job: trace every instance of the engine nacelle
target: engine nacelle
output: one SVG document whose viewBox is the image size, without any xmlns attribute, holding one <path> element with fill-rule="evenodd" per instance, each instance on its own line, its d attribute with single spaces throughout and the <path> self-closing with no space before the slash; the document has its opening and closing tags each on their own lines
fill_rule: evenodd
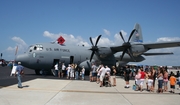
<svg viewBox="0 0 180 105">
<path fill-rule="evenodd" d="M 98 52 L 101 58 L 103 58 L 111 54 L 112 54 L 112 52 L 110 48 L 111 47 L 100 47 L 99 49 L 98 47 Z"/>
<path fill-rule="evenodd" d="M 137 56 L 145 52 L 146 50 L 143 45 L 133 45 L 132 44 L 131 49 L 133 53 L 133 56 Z"/>
<path fill-rule="evenodd" d="M 134 61 L 126 52 L 122 60 L 122 61 L 127 62 L 134 62 Z M 138 56 L 134 56 L 134 57 L 136 61 L 136 62 L 140 62 L 146 59 L 142 56 L 140 55 Z M 119 53 L 115 53 L 114 55 L 116 59 L 116 60 L 120 60 L 122 53 L 123 52 L 117 52 Z"/>
</svg>

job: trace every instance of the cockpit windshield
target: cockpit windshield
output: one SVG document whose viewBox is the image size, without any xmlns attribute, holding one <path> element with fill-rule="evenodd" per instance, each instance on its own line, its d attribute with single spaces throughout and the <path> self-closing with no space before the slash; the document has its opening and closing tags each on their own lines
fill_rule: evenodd
<svg viewBox="0 0 180 105">
<path fill-rule="evenodd" d="M 43 46 L 40 44 L 35 44 L 37 45 L 33 45 L 29 47 L 29 52 L 32 52 L 33 50 L 38 51 L 42 51 L 43 50 Z"/>
</svg>

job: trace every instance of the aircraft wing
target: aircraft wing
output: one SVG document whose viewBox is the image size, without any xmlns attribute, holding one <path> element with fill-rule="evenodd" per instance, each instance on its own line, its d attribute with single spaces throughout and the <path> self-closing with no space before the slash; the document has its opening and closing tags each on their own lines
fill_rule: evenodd
<svg viewBox="0 0 180 105">
<path fill-rule="evenodd" d="M 143 53 L 143 55 L 148 56 L 161 55 L 170 55 L 174 53 L 171 52 L 169 53 Z"/>
<path fill-rule="evenodd" d="M 173 47 L 180 47 L 180 41 L 178 42 L 167 42 L 155 43 L 143 44 L 145 48 L 149 49 L 147 50 L 152 49 L 164 48 Z"/>
<path fill-rule="evenodd" d="M 114 47 L 110 47 L 112 51 L 117 52 L 123 51 L 124 49 L 124 47 L 120 46 L 116 46 Z"/>
</svg>

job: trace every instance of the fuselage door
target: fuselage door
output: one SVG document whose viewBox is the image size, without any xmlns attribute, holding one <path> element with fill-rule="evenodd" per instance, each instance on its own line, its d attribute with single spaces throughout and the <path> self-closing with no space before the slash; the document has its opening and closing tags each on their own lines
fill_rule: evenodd
<svg viewBox="0 0 180 105">
<path fill-rule="evenodd" d="M 74 56 L 70 56 L 70 64 L 74 63 Z"/>
</svg>

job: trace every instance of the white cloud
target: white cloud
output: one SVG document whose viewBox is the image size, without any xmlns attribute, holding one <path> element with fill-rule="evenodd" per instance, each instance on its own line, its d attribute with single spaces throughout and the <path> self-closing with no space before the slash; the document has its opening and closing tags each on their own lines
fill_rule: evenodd
<svg viewBox="0 0 180 105">
<path fill-rule="evenodd" d="M 78 45 L 91 46 L 87 43 L 89 42 L 85 42 L 82 37 L 79 36 L 75 37 L 74 35 L 70 34 L 69 35 L 67 34 L 61 33 L 57 34 L 51 33 L 47 31 L 44 31 L 44 32 L 43 36 L 47 37 L 53 40 L 57 40 L 61 35 L 65 40 L 65 44 L 68 45 Z"/>
<path fill-rule="evenodd" d="M 14 48 L 9 46 L 7 49 L 7 51 L 14 51 L 16 49 Z"/>
<path fill-rule="evenodd" d="M 19 37 L 14 36 L 14 37 L 11 38 L 16 44 L 14 47 L 10 46 L 6 49 L 8 51 L 16 53 L 15 52 L 15 51 L 18 45 L 18 52 L 23 52 L 27 49 L 27 45 L 24 40 Z"/>
<path fill-rule="evenodd" d="M 9 60 L 10 60 L 14 59 L 15 55 L 15 52 L 18 45 L 17 55 L 18 54 L 24 53 L 27 49 L 28 46 L 24 40 L 19 37 L 14 36 L 14 37 L 11 38 L 11 41 L 12 39 L 15 43 L 15 45 L 14 46 L 10 46 L 3 52 L 5 53 L 4 56 L 5 54 L 8 55 L 6 59 Z"/>
<path fill-rule="evenodd" d="M 108 29 L 103 29 L 104 34 L 110 36 L 110 31 L 106 30 Z"/>
<path fill-rule="evenodd" d="M 161 37 L 163 38 L 159 38 L 158 37 L 157 42 L 163 42 L 176 41 L 180 41 L 180 38 L 178 37 Z"/>
</svg>

